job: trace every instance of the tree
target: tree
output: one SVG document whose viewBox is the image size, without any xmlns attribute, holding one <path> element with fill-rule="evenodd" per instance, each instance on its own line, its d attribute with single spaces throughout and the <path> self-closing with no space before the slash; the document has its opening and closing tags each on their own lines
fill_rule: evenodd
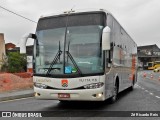
<svg viewBox="0 0 160 120">
<path fill-rule="evenodd" d="M 6 71 L 13 73 L 17 72 L 21 72 L 25 71 L 27 63 L 26 55 L 25 54 L 21 54 L 18 52 L 11 52 L 9 53 L 8 54 L 8 65 L 7 69 L 9 69 Z"/>
</svg>

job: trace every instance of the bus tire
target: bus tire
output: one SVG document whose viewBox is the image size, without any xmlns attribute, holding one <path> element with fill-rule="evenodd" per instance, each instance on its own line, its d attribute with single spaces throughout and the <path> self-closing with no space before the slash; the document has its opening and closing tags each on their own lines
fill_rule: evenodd
<svg viewBox="0 0 160 120">
<path fill-rule="evenodd" d="M 118 95 L 118 82 L 116 81 L 113 92 L 113 95 L 110 99 L 110 103 L 112 104 L 116 102 Z"/>
</svg>

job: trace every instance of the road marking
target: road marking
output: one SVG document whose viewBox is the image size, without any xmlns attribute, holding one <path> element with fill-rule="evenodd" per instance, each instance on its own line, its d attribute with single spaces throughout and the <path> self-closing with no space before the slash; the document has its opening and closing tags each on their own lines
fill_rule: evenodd
<svg viewBox="0 0 160 120">
<path fill-rule="evenodd" d="M 147 90 L 145 90 L 145 92 L 150 92 Z"/>
<path fill-rule="evenodd" d="M 137 89 L 139 87 L 136 83 L 135 86 Z"/>
<path fill-rule="evenodd" d="M 150 92 L 146 89 L 142 87 L 137 84 L 136 86 L 140 88 L 146 92 L 147 92 L 151 95 L 155 95 L 154 94 Z M 154 96 L 159 99 L 160 99 L 160 96 Z"/>
<path fill-rule="evenodd" d="M 150 92 L 149 94 L 152 95 L 154 94 Z"/>
<path fill-rule="evenodd" d="M 11 100 L 1 101 L 0 103 L 10 102 L 15 101 L 28 99 L 33 98 L 35 97 L 26 97 L 28 98 L 23 98 Z"/>
<path fill-rule="evenodd" d="M 160 97 L 159 96 L 155 96 L 155 97 L 160 99 Z"/>
<path fill-rule="evenodd" d="M 137 88 L 139 88 L 139 86 L 134 86 Z"/>
<path fill-rule="evenodd" d="M 150 92 L 144 88 L 140 86 L 140 88 L 146 92 L 149 92 L 150 95 L 152 95 L 154 94 Z M 159 97 L 158 95 L 157 99 Z"/>
</svg>

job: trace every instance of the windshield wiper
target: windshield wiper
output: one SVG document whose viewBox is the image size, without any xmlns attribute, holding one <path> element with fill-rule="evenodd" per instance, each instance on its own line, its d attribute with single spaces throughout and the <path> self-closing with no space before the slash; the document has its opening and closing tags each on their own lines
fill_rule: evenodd
<svg viewBox="0 0 160 120">
<path fill-rule="evenodd" d="M 73 58 L 69 51 L 66 51 L 68 57 L 69 57 L 73 64 L 76 68 L 78 72 L 82 77 L 83 75 L 80 69 Z"/>
<path fill-rule="evenodd" d="M 73 58 L 69 51 L 70 49 L 70 41 L 69 39 L 68 46 L 68 51 L 66 51 L 67 55 L 67 64 L 68 62 L 68 57 L 69 57 L 73 64 L 76 68 L 78 72 L 82 77 L 83 75 L 80 69 Z M 66 38 L 65 36 L 65 40 L 66 42 Z M 66 29 L 66 31 L 67 31 L 67 30 Z M 66 33 L 67 35 L 67 32 Z"/>
<path fill-rule="evenodd" d="M 82 76 L 82 73 L 80 69 L 76 63 L 72 56 L 69 52 L 70 41 L 68 47 L 68 51 L 66 51 L 66 42 L 67 35 L 68 25 L 70 12 L 68 12 L 66 23 L 66 26 L 64 40 L 64 52 L 65 50 L 67 54 L 68 58 L 69 57 L 76 68 L 79 74 Z M 62 53 L 60 46 L 60 40 L 59 42 L 59 50 L 51 64 L 46 74 L 46 76 L 50 74 L 51 71 L 53 66 L 53 65 L 57 62 L 58 58 L 60 63 L 60 56 Z M 65 52 L 63 54 L 63 62 L 64 60 L 63 65 L 63 71 L 65 75 L 65 65 L 66 67 L 65 60 Z M 67 57 L 67 61 L 68 63 L 68 59 Z"/>
<path fill-rule="evenodd" d="M 69 39 L 68 46 L 68 51 L 66 51 L 67 55 L 67 63 L 68 61 L 68 57 L 69 57 L 73 64 L 76 68 L 78 72 L 82 77 L 83 75 L 80 69 L 73 58 L 69 51 L 70 49 L 70 41 Z M 66 26 L 65 35 L 65 42 L 66 44 L 67 32 L 68 28 L 68 24 L 69 18 L 68 19 L 69 15 L 68 13 Z M 65 51 L 64 53 L 64 62 L 65 60 Z M 64 63 L 64 72 L 65 70 L 65 61 Z M 64 46 L 64 52 L 66 48 Z"/>
<path fill-rule="evenodd" d="M 62 53 L 60 46 L 60 40 L 59 43 L 59 49 L 56 55 L 51 63 L 51 65 L 50 65 L 46 74 L 47 77 L 50 73 L 52 69 L 53 65 L 57 63 L 57 61 L 58 59 L 60 63 L 60 57 Z"/>
</svg>

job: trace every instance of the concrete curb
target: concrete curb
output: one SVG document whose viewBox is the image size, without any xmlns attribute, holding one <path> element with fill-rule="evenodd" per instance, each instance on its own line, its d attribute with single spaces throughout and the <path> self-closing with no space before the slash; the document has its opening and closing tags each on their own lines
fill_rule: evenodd
<svg viewBox="0 0 160 120">
<path fill-rule="evenodd" d="M 31 90 L 25 90 L 17 91 L 13 91 L 5 93 L 0 93 L 0 101 L 4 101 L 18 99 L 22 98 L 33 97 L 34 96 L 34 92 L 31 88 Z"/>
</svg>

